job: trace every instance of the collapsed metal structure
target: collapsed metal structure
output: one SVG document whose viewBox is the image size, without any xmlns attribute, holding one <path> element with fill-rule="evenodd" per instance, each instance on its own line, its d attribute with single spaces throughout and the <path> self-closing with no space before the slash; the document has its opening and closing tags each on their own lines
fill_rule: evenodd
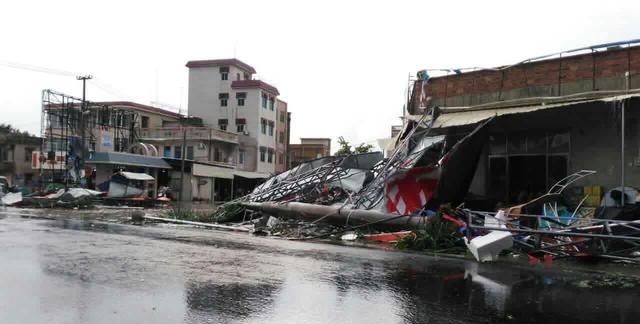
<svg viewBox="0 0 640 324">
<path fill-rule="evenodd" d="M 372 177 L 376 170 L 381 166 L 382 154 L 378 152 L 340 157 L 327 157 L 305 162 L 290 170 L 269 179 L 248 195 L 240 199 L 241 201 L 260 202 L 270 201 L 275 202 L 287 202 L 291 201 L 304 202 L 316 202 L 320 199 L 324 199 L 322 203 L 327 204 L 347 199 L 354 193 L 359 191 L 365 183 L 367 179 Z"/>
<path fill-rule="evenodd" d="M 488 135 L 488 125 L 495 117 L 482 121 L 472 131 L 461 138 L 431 134 L 432 126 L 438 115 L 438 108 L 428 110 L 417 122 L 408 122 L 397 140 L 396 147 L 390 158 L 353 169 L 344 167 L 346 160 L 353 157 L 330 157 L 311 161 L 280 175 L 273 177 L 240 200 L 241 205 L 248 210 L 260 211 L 272 215 L 296 218 L 314 223 L 321 220 L 334 223 L 361 225 L 383 225 L 388 228 L 420 228 L 434 215 L 442 213 L 442 218 L 454 224 L 471 241 L 494 231 L 508 232 L 507 237 L 515 244 L 513 249 L 535 257 L 548 255 L 554 258 L 577 257 L 595 257 L 632 262 L 639 262 L 631 254 L 640 250 L 640 219 L 623 220 L 600 218 L 595 210 L 583 206 L 586 197 L 570 207 L 563 201 L 561 193 L 573 183 L 596 172 L 583 170 L 570 175 L 553 185 L 547 193 L 524 204 L 503 209 L 501 217 L 496 218 L 497 212 L 478 211 L 465 208 L 463 202 L 475 172 L 482 146 Z M 365 180 L 356 182 L 358 186 L 345 186 L 349 179 L 360 174 L 366 175 Z M 331 188 L 340 188 L 340 193 L 327 198 Z M 559 212 L 561 206 L 571 212 L 568 216 Z"/>
</svg>

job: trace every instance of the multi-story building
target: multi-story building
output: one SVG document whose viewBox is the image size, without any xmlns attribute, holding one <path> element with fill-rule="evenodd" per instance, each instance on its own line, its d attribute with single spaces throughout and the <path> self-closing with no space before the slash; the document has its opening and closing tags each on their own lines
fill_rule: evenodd
<svg viewBox="0 0 640 324">
<path fill-rule="evenodd" d="M 278 98 L 276 105 L 277 120 L 276 121 L 276 161 L 275 172 L 280 173 L 286 171 L 288 168 L 288 156 L 289 134 L 290 126 L 289 128 L 290 118 L 288 111 L 287 103 L 279 99 Z"/>
<path fill-rule="evenodd" d="M 289 144 L 289 150 L 291 167 L 294 167 L 298 165 L 302 162 L 328 156 L 330 155 L 331 147 L 331 138 L 300 138 L 301 144 Z"/>
<path fill-rule="evenodd" d="M 254 80 L 253 76 L 256 72 L 254 68 L 237 59 L 218 59 L 213 60 L 189 61 L 186 65 L 189 69 L 189 92 L 188 107 L 190 115 L 201 118 L 205 125 L 225 131 L 236 132 L 239 136 L 239 147 L 237 155 L 237 170 L 274 174 L 278 163 L 276 153 L 276 145 L 278 137 L 276 126 L 278 115 L 276 108 L 279 93 L 277 88 L 261 80 Z"/>
<path fill-rule="evenodd" d="M 12 131 L 5 127 L 0 128 L 0 176 L 5 176 L 11 185 L 28 186 L 32 185 L 37 179 L 37 173 L 31 168 L 32 162 L 32 152 L 36 151 L 40 148 L 41 142 L 40 138 L 26 134 Z"/>
</svg>

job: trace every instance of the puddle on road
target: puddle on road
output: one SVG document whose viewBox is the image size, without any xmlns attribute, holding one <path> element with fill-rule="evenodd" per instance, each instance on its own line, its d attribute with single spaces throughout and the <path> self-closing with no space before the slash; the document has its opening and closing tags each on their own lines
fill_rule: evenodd
<svg viewBox="0 0 640 324">
<path fill-rule="evenodd" d="M 0 305 L 24 294 L 49 301 L 66 313 L 85 312 L 78 320 L 54 314 L 47 317 L 70 323 L 94 323 L 150 321 L 196 323 L 426 323 L 640 323 L 640 309 L 636 306 L 640 289 L 579 288 L 576 284 L 588 275 L 551 269 L 518 267 L 502 264 L 480 264 L 468 261 L 429 257 L 421 255 L 265 239 L 225 233 L 136 227 L 69 220 L 41 223 L 48 228 L 62 228 L 90 232 L 119 234 L 124 236 L 74 235 L 73 231 L 35 231 L 39 226 L 30 227 L 27 235 L 16 234 L 7 240 L 17 241 L 28 252 L 6 249 L 0 253 L 0 263 L 5 265 L 6 276 L 1 277 Z M 28 315 L 9 317 L 27 323 L 41 318 Z M 24 282 L 11 285 L 12 270 Z M 171 237 L 179 237 L 183 240 L 198 244 L 176 244 Z M 60 291 L 74 298 L 54 298 Z M 23 271 L 35 263 L 40 271 Z"/>
</svg>

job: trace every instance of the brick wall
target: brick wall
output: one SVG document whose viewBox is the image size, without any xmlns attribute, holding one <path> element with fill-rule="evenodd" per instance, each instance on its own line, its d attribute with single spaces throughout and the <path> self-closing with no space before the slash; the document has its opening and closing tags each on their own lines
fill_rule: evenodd
<svg viewBox="0 0 640 324">
<path fill-rule="evenodd" d="M 604 51 L 552 59 L 517 65 L 503 70 L 484 70 L 440 77 L 431 78 L 424 87 L 421 81 L 417 81 L 414 86 L 410 108 L 410 113 L 417 113 L 417 107 L 426 105 L 426 102 L 418 102 L 424 88 L 427 97 L 432 97 L 428 106 L 467 106 L 497 101 L 530 97 L 566 95 L 576 93 L 603 90 L 622 90 L 626 88 L 626 82 L 625 71 L 630 71 L 630 88 L 640 88 L 640 46 L 635 47 L 611 49 Z"/>
</svg>

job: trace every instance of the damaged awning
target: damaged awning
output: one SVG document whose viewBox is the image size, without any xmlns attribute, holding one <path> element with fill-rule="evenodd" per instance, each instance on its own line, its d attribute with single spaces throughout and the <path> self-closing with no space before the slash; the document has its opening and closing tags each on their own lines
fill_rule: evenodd
<svg viewBox="0 0 640 324">
<path fill-rule="evenodd" d="M 495 107 L 491 108 L 477 107 L 455 107 L 447 108 L 445 107 L 440 109 L 440 114 L 434 122 L 432 128 L 444 128 L 469 125 L 475 124 L 492 117 L 526 113 L 550 109 L 565 108 L 582 104 L 597 102 L 613 102 L 640 96 L 640 94 L 630 94 L 628 95 L 623 95 L 592 99 L 567 101 L 563 102 L 547 104 L 543 103 L 539 104 L 514 107 Z M 407 115 L 406 118 L 414 121 L 418 121 L 423 117 L 420 115 Z"/>
<path fill-rule="evenodd" d="M 271 176 L 270 174 L 255 172 L 242 171 L 238 170 L 234 170 L 233 173 L 236 177 L 237 176 L 249 179 L 263 179 L 267 178 Z"/>
<path fill-rule="evenodd" d="M 145 173 L 141 173 L 127 172 L 123 171 L 119 173 L 121 175 L 127 179 L 132 180 L 139 180 L 144 181 L 155 180 L 155 178 Z"/>
<path fill-rule="evenodd" d="M 103 164 L 123 166 L 142 167 L 149 168 L 168 169 L 172 168 L 161 158 L 128 153 L 112 152 L 94 152 L 86 162 L 88 164 Z"/>
<path fill-rule="evenodd" d="M 192 167 L 192 174 L 195 176 L 214 178 L 233 179 L 234 174 L 234 170 L 229 168 L 225 168 L 209 165 L 197 163 L 194 163 Z"/>
</svg>

